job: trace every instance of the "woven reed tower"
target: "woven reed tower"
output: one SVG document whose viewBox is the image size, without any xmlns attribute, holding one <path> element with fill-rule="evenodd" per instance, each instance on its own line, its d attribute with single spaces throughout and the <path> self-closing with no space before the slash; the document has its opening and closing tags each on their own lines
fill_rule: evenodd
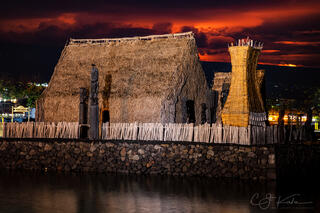
<svg viewBox="0 0 320 213">
<path fill-rule="evenodd" d="M 260 91 L 263 77 L 264 77 L 264 70 L 256 70 L 259 55 L 262 48 L 262 44 L 253 41 L 248 38 L 246 39 L 240 40 L 234 45 L 229 46 L 229 51 L 231 56 L 232 70 L 232 75 L 230 88 L 228 96 L 222 112 L 222 120 L 224 125 L 238 126 L 247 127 L 248 125 L 265 126 L 266 122 L 266 116 L 262 96 Z"/>
</svg>

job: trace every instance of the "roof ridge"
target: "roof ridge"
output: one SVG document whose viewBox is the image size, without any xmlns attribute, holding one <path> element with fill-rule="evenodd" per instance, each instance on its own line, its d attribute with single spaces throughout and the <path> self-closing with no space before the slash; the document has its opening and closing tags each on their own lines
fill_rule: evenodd
<svg viewBox="0 0 320 213">
<path fill-rule="evenodd" d="M 157 35 L 141 36 L 130 37 L 118 38 L 112 38 L 92 39 L 74 39 L 70 38 L 68 45 L 73 44 L 98 44 L 112 42 L 130 41 L 137 40 L 152 40 L 156 39 L 173 38 L 189 37 L 193 37 L 194 36 L 193 32 L 189 31 L 191 32 L 178 33 L 170 34 Z"/>
</svg>

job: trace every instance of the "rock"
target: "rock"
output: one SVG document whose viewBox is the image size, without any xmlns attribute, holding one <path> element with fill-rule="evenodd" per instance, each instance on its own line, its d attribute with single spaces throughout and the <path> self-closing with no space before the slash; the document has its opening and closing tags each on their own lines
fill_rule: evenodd
<svg viewBox="0 0 320 213">
<path fill-rule="evenodd" d="M 121 157 L 124 157 L 126 154 L 126 149 L 124 148 L 122 148 L 120 152 Z"/>
<path fill-rule="evenodd" d="M 138 153 L 142 155 L 145 153 L 143 149 L 138 149 Z"/>
<path fill-rule="evenodd" d="M 111 148 L 109 147 L 113 147 L 116 146 L 112 143 L 106 143 L 106 147 Z"/>
<path fill-rule="evenodd" d="M 93 144 L 91 144 L 90 147 L 90 152 L 94 152 L 97 148 L 97 145 Z"/>
<path fill-rule="evenodd" d="M 248 155 L 249 158 L 253 158 L 256 157 L 256 154 L 252 152 L 249 152 Z"/>
<path fill-rule="evenodd" d="M 31 149 L 31 152 L 30 150 L 29 155 L 35 155 L 36 153 L 37 152 L 33 149 Z"/>
<path fill-rule="evenodd" d="M 82 151 L 78 148 L 75 148 L 74 151 L 75 154 L 78 154 Z"/>
<path fill-rule="evenodd" d="M 2 151 L 6 150 L 6 149 L 8 145 L 8 143 L 4 143 L 6 142 L 2 143 L 0 147 L 0 151 Z"/>
<path fill-rule="evenodd" d="M 212 156 L 214 156 L 214 150 L 213 152 L 210 148 L 207 153 L 207 155 Z"/>
<path fill-rule="evenodd" d="M 187 167 L 185 166 L 184 165 L 182 170 L 184 173 L 187 172 Z"/>
<path fill-rule="evenodd" d="M 155 144 L 154 149 L 158 150 L 162 148 L 160 147 L 162 146 L 156 145 Z"/>
<path fill-rule="evenodd" d="M 270 154 L 268 157 L 268 160 L 269 164 L 274 165 L 275 163 L 275 155 L 274 154 Z"/>
<path fill-rule="evenodd" d="M 138 155 L 134 155 L 132 158 L 132 160 L 137 161 L 139 160 L 139 156 Z"/>
<path fill-rule="evenodd" d="M 52 145 L 46 144 L 44 148 L 44 151 L 48 151 L 52 150 Z"/>
<path fill-rule="evenodd" d="M 244 151 L 247 152 L 251 152 L 253 150 L 249 147 L 246 147 Z"/>
<path fill-rule="evenodd" d="M 150 161 L 152 162 L 148 162 L 146 165 L 147 168 L 151 167 L 154 163 L 154 161 Z"/>
</svg>

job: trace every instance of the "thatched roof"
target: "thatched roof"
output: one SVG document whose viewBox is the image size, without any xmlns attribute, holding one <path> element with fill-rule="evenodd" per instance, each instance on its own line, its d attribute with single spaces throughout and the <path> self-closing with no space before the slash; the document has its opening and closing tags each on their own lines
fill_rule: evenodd
<svg viewBox="0 0 320 213">
<path fill-rule="evenodd" d="M 187 78 L 187 76 L 194 75 L 190 81 L 194 86 L 190 86 L 190 94 L 196 96 L 199 92 L 196 84 L 204 84 L 206 88 L 206 81 L 199 61 L 197 49 L 194 37 L 192 32 L 184 33 L 152 36 L 110 39 L 71 39 L 64 48 L 58 63 L 56 66 L 48 87 L 44 92 L 38 102 L 38 120 L 49 121 L 59 121 L 63 120 L 72 121 L 77 121 L 78 117 L 79 89 L 81 87 L 89 88 L 90 84 L 90 80 L 91 64 L 95 64 L 99 71 L 99 103 L 102 97 L 106 84 L 106 76 L 110 74 L 112 87 L 109 95 L 110 99 L 118 98 L 127 99 L 140 99 L 131 105 L 138 109 L 147 110 L 145 105 L 155 102 L 159 105 L 169 94 L 174 93 L 174 88 L 178 85 L 182 78 Z"/>
</svg>

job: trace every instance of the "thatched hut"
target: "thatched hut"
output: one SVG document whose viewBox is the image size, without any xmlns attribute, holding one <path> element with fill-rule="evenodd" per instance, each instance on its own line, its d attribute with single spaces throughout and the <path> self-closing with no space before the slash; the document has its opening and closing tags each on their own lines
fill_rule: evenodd
<svg viewBox="0 0 320 213">
<path fill-rule="evenodd" d="M 75 122 L 79 121 L 79 91 L 81 87 L 90 89 L 90 81 L 91 65 L 95 64 L 99 71 L 99 107 L 103 122 L 160 122 L 164 123 L 179 122 L 192 122 L 199 123 L 209 120 L 210 111 L 210 91 L 207 85 L 206 79 L 199 60 L 197 48 L 193 33 L 172 34 L 153 36 L 111 39 L 71 39 L 63 50 L 48 87 L 43 93 L 37 102 L 37 120 L 54 122 L 63 121 Z"/>
</svg>

